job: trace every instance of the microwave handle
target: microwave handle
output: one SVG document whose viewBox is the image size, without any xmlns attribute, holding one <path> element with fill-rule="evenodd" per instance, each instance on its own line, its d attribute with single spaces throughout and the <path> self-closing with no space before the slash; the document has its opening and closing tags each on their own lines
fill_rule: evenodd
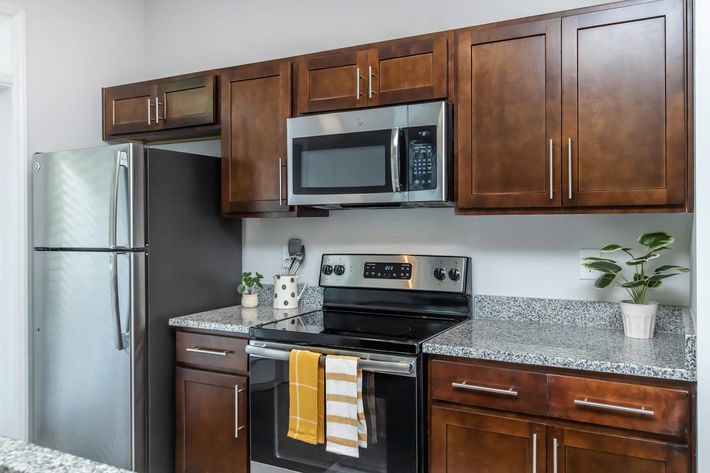
<svg viewBox="0 0 710 473">
<path fill-rule="evenodd" d="M 399 136 L 400 128 L 395 126 L 392 130 L 391 139 L 390 159 L 392 187 L 394 192 L 401 192 L 400 171 L 400 165 Z"/>
</svg>

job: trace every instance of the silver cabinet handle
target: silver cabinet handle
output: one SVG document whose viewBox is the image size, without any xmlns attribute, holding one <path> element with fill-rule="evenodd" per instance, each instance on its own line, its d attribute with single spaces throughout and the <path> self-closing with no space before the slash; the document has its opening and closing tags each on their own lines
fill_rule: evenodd
<svg viewBox="0 0 710 473">
<path fill-rule="evenodd" d="M 390 151 L 391 177 L 392 187 L 394 192 L 401 192 L 400 173 L 399 141 L 399 127 L 393 127 L 391 134 L 391 147 Z"/>
<path fill-rule="evenodd" d="M 567 185 L 568 193 L 567 197 L 572 201 L 572 138 L 568 138 L 567 141 Z"/>
<path fill-rule="evenodd" d="M 279 206 L 283 205 L 282 187 L 282 179 L 283 181 L 282 175 L 283 171 L 282 166 L 282 158 L 279 158 L 278 162 L 279 162 L 278 172 L 279 176 Z"/>
<path fill-rule="evenodd" d="M 557 473 L 558 471 L 558 467 L 557 465 L 558 461 L 557 457 L 558 447 L 558 440 L 557 438 L 553 438 L 553 473 Z"/>
<path fill-rule="evenodd" d="M 633 414 L 637 414 L 647 416 L 654 416 L 655 412 L 652 410 L 644 408 L 646 407 L 637 408 L 633 408 L 598 402 L 588 401 L 586 397 L 585 399 L 581 400 L 577 399 L 574 400 L 574 405 L 579 406 L 595 408 L 604 410 L 608 410 L 617 412 L 621 412 Z"/>
<path fill-rule="evenodd" d="M 553 200 L 554 196 L 553 181 L 553 161 L 554 157 L 553 146 L 553 141 L 551 138 L 549 141 L 549 200 Z"/>
<path fill-rule="evenodd" d="M 239 439 L 239 430 L 243 429 L 246 426 L 239 426 L 239 393 L 244 391 L 243 389 L 239 389 L 239 385 L 234 385 L 234 392 L 235 414 L 234 423 L 235 427 L 234 434 L 235 439 Z"/>
<path fill-rule="evenodd" d="M 368 66 L 368 99 L 372 99 L 374 93 L 372 79 L 375 74 L 374 75 L 372 66 Z"/>
<path fill-rule="evenodd" d="M 185 349 L 185 351 L 193 353 L 207 354 L 226 357 L 229 354 L 233 351 L 225 350 L 220 350 L 208 349 L 200 347 L 189 347 Z"/>
<path fill-rule="evenodd" d="M 164 104 L 160 103 L 158 98 L 156 95 L 155 100 L 155 108 L 156 112 L 155 117 L 155 123 L 158 124 L 160 123 L 160 119 L 161 119 L 159 111 L 159 106 Z"/>
<path fill-rule="evenodd" d="M 488 387 L 484 386 L 467 384 L 467 382 L 465 381 L 461 383 L 455 382 L 451 383 L 452 387 L 458 389 L 462 389 L 489 393 L 496 394 L 513 397 L 517 397 L 519 393 L 511 388 L 507 390 L 503 389 Z"/>
<path fill-rule="evenodd" d="M 150 97 L 147 100 L 147 124 L 150 125 L 152 124 L 151 109 L 152 106 Z M 114 118 L 113 120 L 115 124 L 115 104 L 114 106 Z"/>
<path fill-rule="evenodd" d="M 537 453 L 537 434 L 533 432 L 532 444 L 533 442 L 532 448 L 532 473 L 536 473 Z"/>
<path fill-rule="evenodd" d="M 359 67 L 356 67 L 356 101 L 360 101 L 360 71 Z"/>
</svg>

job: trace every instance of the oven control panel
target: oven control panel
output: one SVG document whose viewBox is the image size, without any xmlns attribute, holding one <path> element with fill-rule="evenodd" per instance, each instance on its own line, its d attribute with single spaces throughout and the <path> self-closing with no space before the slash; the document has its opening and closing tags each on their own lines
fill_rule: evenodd
<svg viewBox="0 0 710 473">
<path fill-rule="evenodd" d="M 466 294 L 470 289 L 470 257 L 423 255 L 346 254 L 324 254 L 322 258 L 319 285 L 325 287 L 388 289 L 461 293 Z"/>
</svg>

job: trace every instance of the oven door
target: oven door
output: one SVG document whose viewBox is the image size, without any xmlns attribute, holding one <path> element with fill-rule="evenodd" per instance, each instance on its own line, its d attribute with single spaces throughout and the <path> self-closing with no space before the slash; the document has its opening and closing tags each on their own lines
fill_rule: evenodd
<svg viewBox="0 0 710 473">
<path fill-rule="evenodd" d="M 380 109 L 335 113 L 294 118 L 287 121 L 288 148 L 288 205 L 322 205 L 395 204 L 408 202 L 407 187 L 405 132 L 407 124 L 407 105 Z"/>
<path fill-rule="evenodd" d="M 420 467 L 421 410 L 418 398 L 418 366 L 416 357 L 379 355 L 252 341 L 247 349 L 250 354 L 250 449 L 252 473 L 300 472 L 305 473 L 327 472 L 372 473 L 399 472 L 418 472 Z M 359 450 L 359 459 L 326 452 L 325 445 L 312 445 L 287 437 L 289 412 L 289 351 L 292 347 L 325 353 L 360 356 L 363 373 L 363 398 L 368 431 L 368 446 Z"/>
</svg>

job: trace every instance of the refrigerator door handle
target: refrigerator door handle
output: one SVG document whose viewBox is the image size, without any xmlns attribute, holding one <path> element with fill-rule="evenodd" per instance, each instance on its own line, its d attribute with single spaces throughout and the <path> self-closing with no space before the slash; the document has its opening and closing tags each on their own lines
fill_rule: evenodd
<svg viewBox="0 0 710 473">
<path fill-rule="evenodd" d="M 114 331 L 114 341 L 116 350 L 121 351 L 126 349 L 127 345 L 124 341 L 124 334 L 122 330 L 120 312 L 119 298 L 118 269 L 118 255 L 123 253 L 114 253 L 116 252 L 110 254 L 110 261 L 109 268 L 111 280 L 110 282 L 111 294 L 111 302 Z"/>
<path fill-rule="evenodd" d="M 118 200 L 119 184 L 121 167 L 125 167 L 128 171 L 128 156 L 127 152 L 123 150 L 116 151 L 116 156 L 114 174 L 114 179 L 112 186 L 110 197 L 111 206 L 109 210 L 109 247 L 113 249 L 117 247 L 118 206 Z"/>
</svg>

